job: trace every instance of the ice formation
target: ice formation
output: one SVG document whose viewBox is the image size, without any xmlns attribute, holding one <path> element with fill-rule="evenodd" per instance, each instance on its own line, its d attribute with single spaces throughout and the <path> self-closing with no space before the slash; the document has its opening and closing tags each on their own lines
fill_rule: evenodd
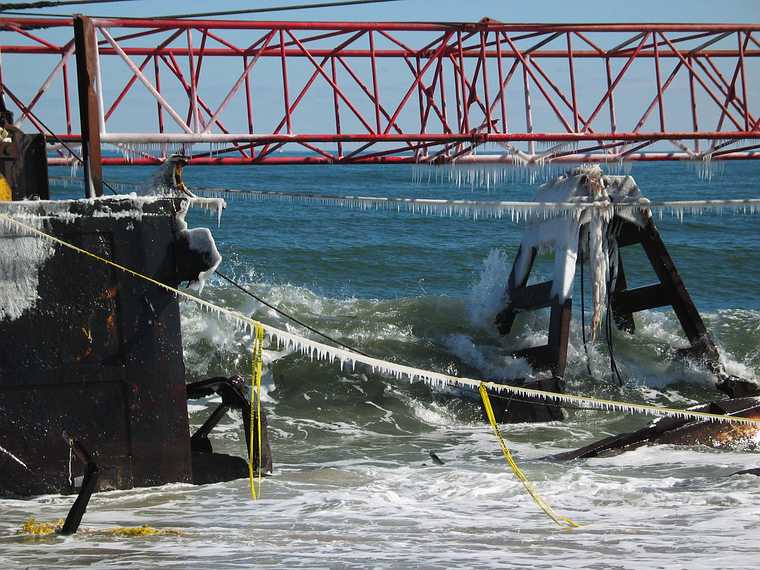
<svg viewBox="0 0 760 570">
<path fill-rule="evenodd" d="M 632 202 L 641 203 L 638 187 L 630 176 L 604 176 L 599 166 L 583 166 L 556 178 L 540 187 L 533 200 L 543 202 L 574 203 L 585 207 L 575 210 L 572 215 L 529 223 L 526 228 L 515 263 L 515 283 L 521 284 L 526 281 L 534 252 L 554 252 L 554 274 L 551 295 L 561 303 L 570 296 L 575 275 L 579 246 L 584 250 L 592 272 L 592 296 L 593 300 L 592 339 L 600 324 L 610 273 L 610 241 L 608 235 L 608 226 L 615 213 L 614 206 Z M 648 214 L 645 210 L 629 210 L 619 209 L 619 215 L 642 226 Z"/>
<path fill-rule="evenodd" d="M 213 237 L 210 231 L 206 228 L 196 228 L 185 230 L 189 245 L 191 251 L 199 255 L 209 267 L 208 269 L 199 273 L 197 281 L 191 282 L 191 286 L 201 293 L 207 280 L 216 270 L 221 263 L 222 257 L 217 248 Z"/>
<path fill-rule="evenodd" d="M 84 216 L 119 218 L 130 218 L 140 221 L 144 215 L 153 215 L 145 208 L 165 197 L 157 196 L 139 196 L 135 193 L 72 200 L 31 200 L 0 203 L 0 212 L 16 219 L 31 221 L 37 227 L 51 219 L 67 222 L 73 221 Z M 180 207 L 185 214 L 190 208 L 197 207 L 216 216 L 218 224 L 227 202 L 220 198 L 197 197 L 189 198 L 182 197 Z"/>
<path fill-rule="evenodd" d="M 191 301 L 220 318 L 226 319 L 229 323 L 253 335 L 256 326 L 263 327 L 270 344 L 280 349 L 299 353 L 313 360 L 339 364 L 343 370 L 347 367 L 354 369 L 357 364 L 365 365 L 374 373 L 399 380 L 405 379 L 411 382 L 422 382 L 436 389 L 455 389 L 478 390 L 482 383 L 492 392 L 555 402 L 576 404 L 603 410 L 670 416 L 685 419 L 695 419 L 722 422 L 733 422 L 749 424 L 760 424 L 760 420 L 748 418 L 682 410 L 653 405 L 605 400 L 589 397 L 545 391 L 479 380 L 416 368 L 371 357 L 345 349 L 331 346 L 256 321 L 233 310 L 218 306 L 179 290 L 168 288 L 178 295 Z"/>
<path fill-rule="evenodd" d="M 518 222 L 576 215 L 578 211 L 593 207 L 607 208 L 608 204 L 601 202 L 595 205 L 581 202 L 503 201 L 393 197 L 346 195 L 332 195 L 319 193 L 232 189 L 201 188 L 193 190 L 198 194 L 219 199 L 279 200 L 289 203 L 314 203 L 327 206 L 352 208 L 365 211 L 370 210 L 406 211 L 417 215 L 438 216 L 457 216 L 478 219 L 507 219 Z M 682 220 L 685 215 L 701 215 L 707 212 L 719 213 L 754 214 L 760 213 L 760 199 L 736 199 L 669 201 L 650 201 L 645 198 L 620 201 L 613 199 L 614 211 L 624 216 L 635 216 L 645 211 L 657 211 L 660 217 L 667 214 Z M 634 180 L 629 176 L 604 176 L 608 180 Z"/>
<path fill-rule="evenodd" d="M 214 213 L 217 221 L 217 227 L 221 227 L 221 219 L 223 212 L 226 207 L 226 202 L 220 198 L 199 197 L 195 196 L 188 201 L 189 207 L 198 207 L 208 213 Z"/>
<path fill-rule="evenodd" d="M 216 270 L 221 263 L 222 257 L 217 248 L 212 233 L 206 228 L 198 228 L 188 229 L 185 217 L 190 206 L 195 202 L 205 208 L 215 208 L 217 212 L 217 219 L 220 224 L 221 213 L 225 206 L 224 201 L 219 199 L 200 198 L 195 198 L 183 202 L 181 207 L 176 216 L 176 226 L 177 238 L 187 241 L 190 251 L 200 256 L 207 268 L 198 274 L 197 280 L 191 282 L 189 285 L 201 293 L 208 279 Z"/>
<path fill-rule="evenodd" d="M 7 202 L 0 203 L 0 292 L 0 320 L 14 320 L 36 305 L 38 297 L 39 273 L 45 262 L 56 252 L 54 244 L 22 230 L 8 220 L 17 220 L 41 231 L 50 220 L 69 223 L 86 216 L 115 219 L 129 218 L 138 221 L 147 215 L 155 215 L 146 211 L 146 206 L 158 200 L 155 196 L 137 196 L 133 194 L 78 200 L 38 200 Z M 199 280 L 200 287 L 216 268 L 221 260 L 210 233 L 206 228 L 189 230 L 190 246 L 208 259 L 210 269 L 201 273 Z M 182 200 L 181 205 L 183 230 L 188 230 L 183 218 L 189 208 L 195 206 L 216 213 L 218 222 L 226 204 L 221 199 L 193 198 Z"/>
<path fill-rule="evenodd" d="M 45 261 L 51 257 L 55 251 L 55 245 L 40 239 L 20 233 L 6 224 L 0 222 L 0 241 L 2 245 L 0 249 L 0 320 L 16 320 L 26 311 L 34 307 L 39 298 L 38 294 L 39 272 L 43 268 Z"/>
</svg>

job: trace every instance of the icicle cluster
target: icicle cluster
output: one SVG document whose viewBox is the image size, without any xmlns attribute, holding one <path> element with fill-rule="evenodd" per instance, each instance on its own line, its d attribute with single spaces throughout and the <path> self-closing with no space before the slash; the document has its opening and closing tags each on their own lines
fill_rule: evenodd
<svg viewBox="0 0 760 570">
<path fill-rule="evenodd" d="M 697 157 L 689 162 L 690 165 L 698 178 L 704 181 L 710 181 L 715 177 L 721 176 L 725 170 L 725 161 L 719 160 L 713 160 L 711 154 L 706 154 Z"/>
<path fill-rule="evenodd" d="M 528 183 L 532 184 L 546 182 L 566 172 L 584 165 L 587 161 L 600 159 L 590 153 L 578 153 L 579 143 L 575 141 L 557 143 L 544 141 L 533 142 L 535 149 L 527 152 L 511 143 L 488 143 L 475 148 L 469 153 L 457 158 L 443 157 L 446 162 L 438 162 L 424 158 L 413 167 L 412 180 L 416 183 L 439 183 L 444 182 L 458 187 L 481 188 L 489 189 L 505 183 Z M 628 175 L 631 169 L 631 162 L 619 158 L 619 154 L 610 151 L 603 154 L 602 161 L 610 175 Z"/>
<path fill-rule="evenodd" d="M 193 144 L 157 142 L 159 143 L 108 143 L 121 153 L 124 159 L 131 162 L 139 158 L 146 158 L 164 160 L 174 154 L 181 154 L 189 156 L 192 150 Z"/>
<path fill-rule="evenodd" d="M 657 212 L 661 220 L 666 213 L 682 222 L 686 215 L 695 216 L 701 216 L 708 213 L 721 215 L 728 214 L 735 215 L 739 214 L 748 215 L 755 215 L 760 213 L 760 199 L 725 199 L 709 200 L 677 201 L 665 201 L 651 202 L 647 209 Z"/>
<path fill-rule="evenodd" d="M 262 323 L 270 344 L 280 348 L 297 351 L 311 359 L 333 363 L 338 362 L 344 367 L 349 366 L 353 369 L 358 363 L 367 366 L 374 372 L 395 379 L 403 379 L 413 382 L 423 382 L 434 388 L 455 388 L 477 390 L 482 384 L 497 394 L 510 394 L 525 398 L 580 405 L 601 410 L 612 410 L 627 413 L 641 413 L 658 416 L 670 416 L 690 420 L 726 422 L 760 425 L 760 420 L 661 407 L 652 405 L 623 402 L 531 389 L 523 387 L 482 381 L 411 367 L 366 356 L 341 348 L 333 347 Z M 186 292 L 154 281 L 131 269 L 114 266 L 136 277 L 148 280 L 177 296 L 197 304 L 203 311 L 207 311 L 252 335 L 257 322 L 236 311 L 225 308 L 196 297 Z M 29 232 L 37 237 L 77 251 L 73 245 L 45 233 L 0 211 L 0 220 L 8 227 Z"/>
<path fill-rule="evenodd" d="M 612 158 L 610 160 L 605 162 L 604 165 L 606 172 L 610 175 L 621 176 L 625 176 L 630 175 L 632 168 L 632 162 L 630 161 L 619 160 Z"/>
<path fill-rule="evenodd" d="M 227 205 L 224 199 L 220 197 L 200 197 L 196 196 L 188 200 L 190 207 L 200 207 L 205 212 L 210 215 L 213 213 L 216 217 L 217 223 L 217 227 L 221 227 L 221 220 L 222 214 Z"/>
<path fill-rule="evenodd" d="M 601 410 L 628 413 L 643 413 L 648 415 L 677 417 L 682 419 L 705 420 L 723 422 L 738 422 L 760 425 L 760 420 L 727 416 L 661 407 L 652 405 L 623 402 L 531 389 L 518 386 L 488 382 L 411 367 L 366 356 L 344 349 L 330 346 L 263 324 L 270 345 L 278 349 L 299 353 L 313 361 L 333 363 L 339 363 L 342 369 L 348 367 L 353 371 L 358 363 L 367 366 L 374 373 L 398 380 L 424 383 L 435 389 L 461 389 L 477 391 L 483 382 L 491 392 L 558 403 L 581 405 Z M 253 335 L 255 322 L 248 318 L 228 310 L 212 306 L 209 310 L 238 322 L 238 326 Z"/>
<path fill-rule="evenodd" d="M 412 181 L 416 184 L 439 184 L 444 183 L 473 190 L 477 188 L 484 188 L 488 190 L 512 183 L 526 183 L 533 184 L 547 181 L 572 166 L 565 163 L 561 165 L 552 163 L 548 161 L 512 161 L 500 163 L 496 161 L 490 163 L 463 162 L 439 165 L 418 163 L 412 167 Z"/>
<path fill-rule="evenodd" d="M 537 221 L 564 216 L 577 217 L 579 212 L 594 209 L 606 209 L 611 206 L 602 202 L 595 204 L 589 201 L 567 202 L 549 202 L 453 200 L 425 198 L 354 196 L 341 196 L 301 192 L 288 192 L 256 190 L 203 188 L 192 190 L 197 194 L 215 198 L 251 200 L 276 200 L 288 203 L 312 203 L 324 206 L 341 207 L 363 210 L 405 211 L 419 215 L 468 217 L 475 219 L 508 219 L 514 222 Z M 645 198 L 628 198 L 612 202 L 612 207 L 616 213 L 633 219 L 650 211 L 657 211 L 661 217 L 666 214 L 682 219 L 685 214 L 701 215 L 706 212 L 740 214 L 756 214 L 760 205 L 760 199 L 738 199 L 686 201 L 666 201 L 652 202 Z"/>
<path fill-rule="evenodd" d="M 210 197 L 230 199 L 275 200 L 291 203 L 314 203 L 319 205 L 367 210 L 405 211 L 420 215 L 470 217 L 474 219 L 509 219 L 514 222 L 520 222 L 528 220 L 543 220 L 566 215 L 576 216 L 581 211 L 594 206 L 577 202 L 477 201 L 467 200 L 422 199 L 395 197 L 345 196 L 324 195 L 309 193 L 222 189 L 195 189 L 196 193 Z M 639 209 L 646 209 L 648 202 L 630 205 Z"/>
<path fill-rule="evenodd" d="M 608 207 L 596 208 L 593 212 L 587 230 L 589 238 L 588 243 L 588 258 L 592 271 L 592 292 L 593 308 L 591 330 L 592 343 L 595 339 L 596 333 L 601 323 L 602 311 L 607 295 L 607 284 L 609 277 L 609 258 L 608 227 L 614 215 L 609 194 L 607 193 L 600 168 L 597 166 L 581 171 L 586 178 L 586 187 L 590 197 L 593 201 L 606 203 Z"/>
<path fill-rule="evenodd" d="M 72 179 L 78 177 L 79 171 L 81 167 L 81 165 L 79 161 L 74 159 L 70 162 L 70 176 Z"/>
</svg>

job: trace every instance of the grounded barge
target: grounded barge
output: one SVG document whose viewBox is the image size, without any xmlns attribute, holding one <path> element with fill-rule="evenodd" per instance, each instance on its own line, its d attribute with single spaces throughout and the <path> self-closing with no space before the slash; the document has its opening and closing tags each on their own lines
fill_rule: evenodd
<svg viewBox="0 0 760 570">
<path fill-rule="evenodd" d="M 8 340 L 0 350 L 0 409 L 6 421 L 0 427 L 0 496 L 21 496 L 78 489 L 122 489 L 176 482 L 210 483 L 247 476 L 249 467 L 242 458 L 214 453 L 207 436 L 229 407 L 241 409 L 249 450 L 256 436 L 247 388 L 240 378 L 213 378 L 186 386 L 177 298 L 169 292 L 27 234 L 8 224 L 0 226 L 0 335 Z M 48 202 L 44 136 L 22 143 L 24 135 L 9 129 L 10 140 L 0 153 L 7 182 L 0 199 L 22 200 L 35 196 L 43 200 L 1 203 L 1 209 L 93 254 L 139 271 L 173 287 L 213 270 L 215 259 L 188 234 L 184 221 L 187 199 L 174 197 L 128 198 Z M 673 306 L 692 346 L 684 356 L 695 357 L 715 373 L 721 389 L 734 398 L 756 392 L 754 387 L 721 371 L 717 352 L 651 220 L 621 221 L 613 238 L 620 247 L 642 244 L 659 280 L 646 288 L 627 290 L 619 254 L 615 254 L 621 273 L 608 303 L 619 329 L 632 330 L 634 312 L 658 306 Z M 514 353 L 547 372 L 534 387 L 562 392 L 572 299 L 557 295 L 553 283 L 527 284 L 538 246 L 525 243 L 508 284 L 508 301 L 497 322 L 503 333 L 508 333 L 518 312 L 551 308 L 549 339 L 546 346 L 528 347 Z M 89 196 L 102 194 L 99 111 L 95 83 L 95 32 L 89 19 L 79 18 L 74 23 L 80 95 L 81 139 Z M 648 441 L 664 441 L 663 432 L 684 427 L 677 422 L 655 426 L 580 450 L 572 457 L 583 457 Z M 542 421 L 561 418 L 558 407 L 508 402 L 497 410 L 502 421 Z M 219 393 L 222 402 L 196 434 L 190 435 L 185 399 L 206 396 Z M 757 399 L 749 398 L 714 413 L 757 415 Z M 251 456 L 250 463 L 271 470 L 271 456 L 266 445 L 261 458 Z M 563 274 L 570 287 L 575 269 L 575 256 L 571 268 Z M 571 239 L 576 242 L 580 227 L 571 227 Z"/>
<path fill-rule="evenodd" d="M 0 348 L 0 451 L 0 496 L 25 496 L 43 493 L 72 492 L 80 485 L 86 465 L 75 458 L 73 440 L 88 451 L 99 468 L 98 489 L 123 489 L 177 482 L 215 482 L 248 476 L 248 463 L 241 458 L 214 453 L 207 436 L 229 407 L 242 410 L 246 439 L 251 434 L 249 388 L 239 379 L 218 378 L 186 385 L 178 301 L 172 293 L 104 264 L 0 221 L 0 336 L 5 340 Z M 209 230 L 187 230 L 184 221 L 189 199 L 168 197 L 116 197 L 93 200 L 0 202 L 0 210 L 85 250 L 141 272 L 171 286 L 196 280 L 216 263 L 205 240 Z M 190 436 L 186 400 L 216 393 L 222 397 L 222 403 L 195 435 Z M 264 445 L 263 469 L 272 470 L 269 449 Z"/>
</svg>

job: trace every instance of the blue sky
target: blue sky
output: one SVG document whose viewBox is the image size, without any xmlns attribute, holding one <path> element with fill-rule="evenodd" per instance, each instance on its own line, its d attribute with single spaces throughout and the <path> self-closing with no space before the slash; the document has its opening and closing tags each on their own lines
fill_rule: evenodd
<svg viewBox="0 0 760 570">
<path fill-rule="evenodd" d="M 243 19 L 279 20 L 438 21 L 475 21 L 487 17 L 507 22 L 760 22 L 760 0 L 728 0 L 721 2 L 698 0 L 681 2 L 642 0 L 636 2 L 543 0 L 539 2 L 479 0 L 408 0 L 381 4 L 239 16 Z M 75 11 L 96 15 L 135 16 L 154 16 L 181 13 L 299 4 L 309 0 L 225 1 L 210 2 L 166 0 L 161 2 L 139 0 L 131 2 L 39 10 L 35 13 L 69 13 Z M 282 110 L 282 98 L 278 63 L 272 59 L 257 64 L 254 86 L 256 114 L 259 118 L 257 132 L 264 132 L 279 120 Z M 14 56 L 6 53 L 3 57 L 4 81 L 28 101 L 56 61 L 56 56 Z M 107 126 L 110 132 L 153 131 L 155 122 L 155 103 L 142 85 L 137 84 L 126 98 L 124 107 L 115 113 Z M 332 132 L 332 96 L 322 79 L 314 84 L 297 117 L 297 132 Z M 202 92 L 214 109 L 240 73 L 240 62 L 219 58 L 203 72 Z M 583 106 L 594 105 L 605 87 L 599 71 L 579 61 L 576 72 L 582 112 L 591 112 Z M 57 79 L 35 109 L 59 132 L 63 131 L 62 82 Z M 669 119 L 689 128 L 688 105 L 684 104 L 688 86 L 683 74 L 669 89 L 666 103 Z M 379 66 L 384 88 L 392 94 L 387 99 L 402 95 L 411 82 L 409 71 L 386 60 Z M 633 100 L 651 98 L 654 85 L 651 66 L 642 62 L 640 68 L 631 67 L 629 84 L 625 88 Z M 119 61 L 103 68 L 106 109 L 131 74 Z M 172 84 L 165 70 L 163 86 L 166 96 L 183 115 L 188 101 L 178 83 Z M 288 73 L 293 75 L 291 90 L 297 91 L 314 68 L 302 58 L 292 64 Z M 224 117 L 231 130 L 246 131 L 242 105 L 239 101 Z M 537 124 L 553 115 L 538 93 L 534 93 L 534 117 Z M 635 121 L 634 112 L 622 100 L 618 110 L 620 123 Z M 357 87 L 348 85 L 346 90 L 350 97 L 360 99 L 370 117 L 372 111 Z M 363 131 L 360 126 L 351 124 L 353 118 L 347 114 L 344 122 L 345 130 Z M 747 67 L 752 80 L 760 75 L 759 61 Z M 516 110 L 521 104 L 521 94 L 516 91 L 509 97 Z M 414 113 L 400 116 L 401 125 L 415 120 Z M 750 94 L 750 102 L 760 99 L 760 89 L 754 87 Z M 246 37 L 235 36 L 241 45 L 247 45 Z M 662 71 L 665 77 L 672 67 L 668 62 Z M 8 40 L 9 33 L 0 35 L 0 44 Z M 73 84 L 74 74 L 71 68 L 69 81 Z M 515 123 L 513 130 L 526 130 Z"/>
<path fill-rule="evenodd" d="M 308 19 L 328 20 L 463 21 L 476 21 L 485 16 L 505 21 L 524 22 L 757 22 L 760 16 L 760 3 L 756 0 L 693 0 L 689 1 L 659 0 L 618 1 L 584 0 L 573 2 L 566 0 L 517 1 L 507 0 L 406 0 L 384 4 L 280 12 L 256 16 L 261 19 L 299 20 Z M 46 13 L 69 13 L 76 11 L 87 14 L 133 16 L 136 12 L 147 15 L 156 15 L 303 4 L 311 0 L 262 0 L 258 1 L 228 0 L 207 1 L 191 0 L 139 0 L 121 4 L 91 5 L 64 8 L 37 10 Z"/>
</svg>

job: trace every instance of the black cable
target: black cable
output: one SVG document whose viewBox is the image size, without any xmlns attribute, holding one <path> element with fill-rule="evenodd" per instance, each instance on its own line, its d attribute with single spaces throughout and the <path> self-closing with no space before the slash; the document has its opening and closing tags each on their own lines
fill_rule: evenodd
<svg viewBox="0 0 760 570">
<path fill-rule="evenodd" d="M 586 334 L 585 311 L 585 301 L 584 278 L 584 265 L 587 256 L 581 247 L 581 251 L 582 259 L 581 257 L 580 278 L 581 300 L 581 314 L 582 336 L 583 344 L 586 360 L 586 365 L 589 376 L 593 378 L 593 376 L 590 365 L 590 361 Z M 584 251 L 588 252 L 588 232 L 587 235 L 587 249 Z"/>
<path fill-rule="evenodd" d="M 41 17 L 48 18 L 71 18 L 74 16 L 71 14 L 42 13 L 37 12 L 35 13 L 26 12 L 8 11 L 3 11 L 2 14 L 4 15 L 39 18 Z M 44 26 L 30 26 L 26 24 L 23 24 L 23 29 L 33 29 Z"/>
<path fill-rule="evenodd" d="M 623 388 L 624 382 L 616 362 L 614 354 L 613 332 L 613 318 L 611 317 L 612 307 L 612 274 L 611 270 L 608 270 L 607 291 L 607 306 L 605 318 L 606 337 L 610 360 L 610 364 L 611 370 L 618 380 L 619 387 Z M 608 242 L 612 227 L 612 224 L 611 224 L 607 234 Z"/>
<path fill-rule="evenodd" d="M 340 1 L 316 3 L 282 6 L 274 6 L 266 8 L 246 9 L 214 12 L 210 12 L 187 14 L 179 14 L 157 17 L 154 19 L 178 19 L 202 17 L 211 17 L 273 12 L 311 9 L 333 7 L 393 2 L 404 1 L 402 0 L 349 0 L 347 1 Z"/>
<path fill-rule="evenodd" d="M 215 274 L 234 286 L 247 295 L 253 298 L 260 303 L 299 325 L 341 347 L 349 350 L 366 357 L 371 358 L 371 356 L 351 346 L 345 344 L 335 339 L 299 320 L 295 317 L 276 307 L 256 295 L 241 285 L 236 281 L 217 270 Z"/>
<path fill-rule="evenodd" d="M 224 16 L 286 11 L 358 5 L 404 1 L 405 0 L 350 0 L 346 1 L 326 2 L 321 3 L 281 6 L 274 6 L 266 8 L 188 14 L 179 14 L 164 16 L 147 16 L 143 17 L 133 16 L 90 16 L 93 17 L 112 17 L 122 19 L 181 19 L 205 17 Z M 72 18 L 74 14 L 36 13 L 4 11 L 4 14 L 17 16 L 44 17 Z M 137 0 L 110 0 L 114 2 L 123 1 L 139 1 Z"/>
<path fill-rule="evenodd" d="M 127 2 L 140 1 L 138 0 L 50 0 L 48 1 L 41 1 L 22 3 L 0 3 L 0 12 L 5 12 L 6 10 L 23 9 L 53 8 L 57 7 L 73 5 L 101 4 Z"/>
</svg>

